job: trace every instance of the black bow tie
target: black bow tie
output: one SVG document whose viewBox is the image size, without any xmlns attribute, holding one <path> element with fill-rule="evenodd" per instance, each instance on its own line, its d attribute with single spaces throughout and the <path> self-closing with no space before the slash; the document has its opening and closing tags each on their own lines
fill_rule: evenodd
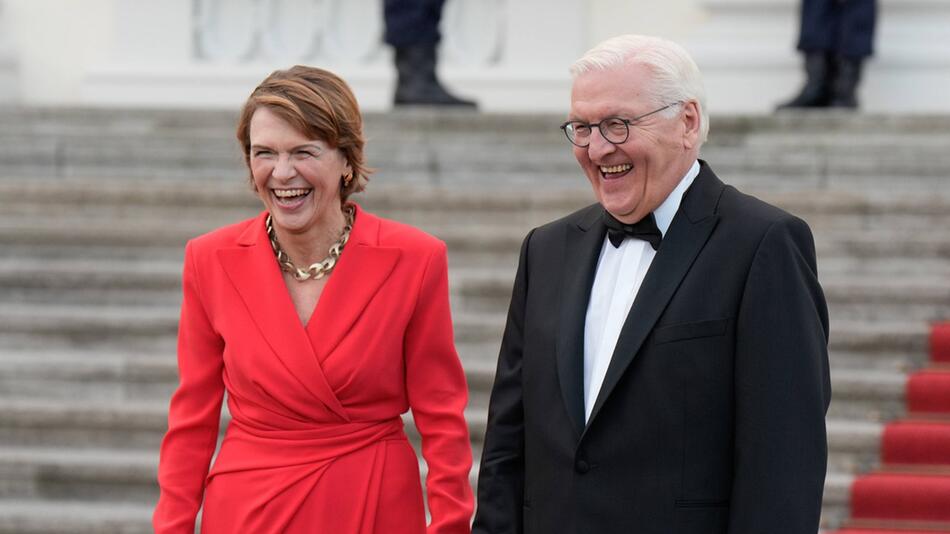
<svg viewBox="0 0 950 534">
<path fill-rule="evenodd" d="M 609 213 L 604 211 L 604 223 L 607 228 L 608 238 L 614 247 L 618 248 L 626 237 L 631 237 L 649 242 L 654 250 L 658 250 L 662 239 L 662 235 L 656 224 L 654 215 L 651 213 L 639 221 L 633 224 L 627 224 L 620 221 L 615 218 Z"/>
</svg>

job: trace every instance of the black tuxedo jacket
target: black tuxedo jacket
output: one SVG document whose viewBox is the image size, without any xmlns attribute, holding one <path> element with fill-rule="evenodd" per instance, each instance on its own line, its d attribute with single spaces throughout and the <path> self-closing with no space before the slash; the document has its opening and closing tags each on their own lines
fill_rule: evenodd
<svg viewBox="0 0 950 534">
<path fill-rule="evenodd" d="M 701 171 L 685 195 L 627 317 L 589 421 L 585 425 L 583 401 L 583 344 L 585 317 L 598 258 L 606 232 L 599 203 L 532 231 L 524 240 L 493 388 L 478 486 L 478 508 L 473 529 L 475 534 L 814 534 L 818 527 L 827 457 L 824 417 L 831 397 L 827 351 L 828 322 L 826 304 L 817 279 L 814 245 L 810 230 L 802 220 L 723 184 L 703 161 Z"/>
</svg>

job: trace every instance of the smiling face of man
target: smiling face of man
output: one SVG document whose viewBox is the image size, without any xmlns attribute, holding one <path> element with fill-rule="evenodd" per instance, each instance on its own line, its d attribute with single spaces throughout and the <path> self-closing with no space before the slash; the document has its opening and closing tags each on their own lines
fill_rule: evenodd
<svg viewBox="0 0 950 534">
<path fill-rule="evenodd" d="M 623 143 L 615 144 L 607 141 L 596 127 L 591 132 L 588 147 L 574 146 L 574 155 L 591 184 L 597 199 L 605 209 L 620 221 L 633 223 L 648 215 L 662 203 L 681 180 L 697 157 L 699 113 L 695 102 L 681 102 L 671 106 L 669 110 L 651 114 L 629 124 L 629 135 Z M 580 74 L 574 79 L 569 120 L 592 124 L 613 117 L 628 119 L 641 116 L 674 102 L 663 102 L 658 106 L 651 96 L 652 72 L 648 66 L 628 62 L 617 67 L 591 70 Z"/>
</svg>

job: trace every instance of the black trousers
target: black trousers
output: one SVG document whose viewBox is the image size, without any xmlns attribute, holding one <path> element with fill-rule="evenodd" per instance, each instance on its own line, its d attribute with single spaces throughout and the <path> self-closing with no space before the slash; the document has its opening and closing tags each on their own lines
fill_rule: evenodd
<svg viewBox="0 0 950 534">
<path fill-rule="evenodd" d="M 384 0 L 385 42 L 394 47 L 400 47 L 437 44 L 440 40 L 439 26 L 444 0 Z"/>
<path fill-rule="evenodd" d="M 801 26 L 798 49 L 804 52 L 829 52 L 849 58 L 863 58 L 871 55 L 873 51 L 872 44 L 877 12 L 876 0 L 802 0 Z"/>
</svg>

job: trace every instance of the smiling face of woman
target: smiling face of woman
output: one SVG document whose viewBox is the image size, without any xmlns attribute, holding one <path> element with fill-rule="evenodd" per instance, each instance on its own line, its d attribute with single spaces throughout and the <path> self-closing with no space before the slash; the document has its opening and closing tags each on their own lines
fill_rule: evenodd
<svg viewBox="0 0 950 534">
<path fill-rule="evenodd" d="M 249 127 L 250 146 L 249 163 L 255 189 L 272 218 L 275 229 L 280 233 L 299 234 L 326 231 L 335 232 L 339 230 L 341 215 L 341 186 L 344 176 L 353 174 L 342 152 L 322 140 L 309 138 L 266 106 L 260 106 L 253 114 Z"/>
</svg>

